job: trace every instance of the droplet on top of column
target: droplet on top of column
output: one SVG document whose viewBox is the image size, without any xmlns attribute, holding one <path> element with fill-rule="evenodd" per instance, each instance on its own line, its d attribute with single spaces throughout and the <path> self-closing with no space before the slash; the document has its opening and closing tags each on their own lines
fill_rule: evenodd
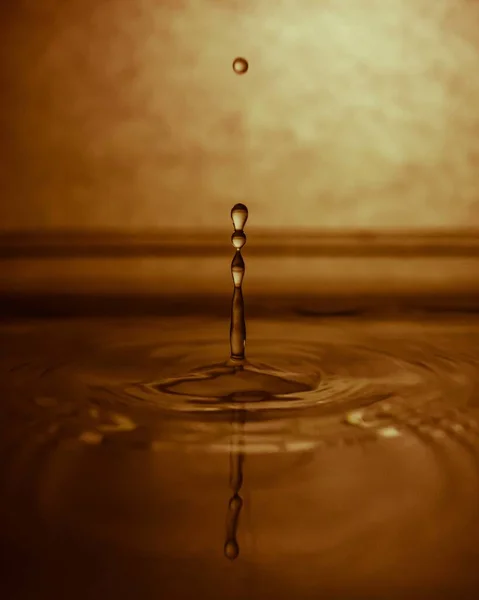
<svg viewBox="0 0 479 600">
<path fill-rule="evenodd" d="M 248 218 L 248 209 L 244 204 L 238 203 L 232 208 L 231 212 L 231 216 L 233 224 L 235 231 L 242 231 L 245 225 Z"/>
</svg>

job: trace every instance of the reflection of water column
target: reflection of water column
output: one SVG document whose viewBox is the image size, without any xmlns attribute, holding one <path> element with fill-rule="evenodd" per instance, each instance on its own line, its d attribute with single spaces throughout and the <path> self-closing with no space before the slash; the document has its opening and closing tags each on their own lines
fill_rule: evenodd
<svg viewBox="0 0 479 600">
<path fill-rule="evenodd" d="M 232 243 L 236 250 L 231 266 L 232 277 L 234 284 L 234 290 L 232 302 L 230 331 L 231 361 L 236 362 L 240 362 L 244 361 L 245 355 L 246 327 L 244 313 L 244 304 L 242 292 L 242 283 L 245 271 L 245 267 L 241 251 L 242 248 L 246 242 L 246 236 L 243 230 L 248 217 L 248 210 L 246 206 L 242 204 L 236 204 L 231 211 L 231 216 L 234 228 L 234 232 L 231 239 Z"/>
<path fill-rule="evenodd" d="M 243 474 L 244 454 L 242 450 L 242 439 L 237 440 L 237 448 L 232 449 L 230 455 L 230 487 L 233 493 L 229 501 L 226 528 L 226 540 L 224 548 L 224 554 L 228 559 L 233 560 L 237 558 L 239 554 L 239 546 L 237 540 L 237 532 L 240 513 L 244 502 L 239 494 L 243 481 Z"/>
</svg>

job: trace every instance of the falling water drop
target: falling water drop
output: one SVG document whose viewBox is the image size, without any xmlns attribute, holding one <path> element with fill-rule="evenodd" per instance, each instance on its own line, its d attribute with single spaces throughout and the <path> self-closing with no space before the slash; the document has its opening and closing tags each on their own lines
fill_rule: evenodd
<svg viewBox="0 0 479 600">
<path fill-rule="evenodd" d="M 236 74 L 241 75 L 245 74 L 248 70 L 249 66 L 247 60 L 241 57 L 237 57 L 233 62 L 233 69 Z"/>
</svg>

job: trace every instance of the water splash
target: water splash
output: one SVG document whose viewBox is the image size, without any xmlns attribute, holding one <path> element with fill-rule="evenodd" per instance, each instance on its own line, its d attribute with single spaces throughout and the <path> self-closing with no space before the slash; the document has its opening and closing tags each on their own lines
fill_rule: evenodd
<svg viewBox="0 0 479 600">
<path fill-rule="evenodd" d="M 284 404 L 286 395 L 290 399 L 294 399 L 295 395 L 316 389 L 319 376 L 318 370 L 306 373 L 280 369 L 263 362 L 254 363 L 247 360 L 245 356 L 246 332 L 245 311 L 242 287 L 245 271 L 245 265 L 242 253 L 246 240 L 244 228 L 248 218 L 248 209 L 244 204 L 238 203 L 230 210 L 234 229 L 231 239 L 235 252 L 231 265 L 231 273 L 234 287 L 231 308 L 230 335 L 230 357 L 227 361 L 197 367 L 185 375 L 142 384 L 131 390 L 131 394 L 145 398 L 157 394 L 167 394 L 176 399 L 170 405 L 173 410 L 230 410 L 232 406 L 262 403 L 264 407 L 271 408 L 271 403 Z"/>
<path fill-rule="evenodd" d="M 231 313 L 230 338 L 231 353 L 230 362 L 234 365 L 238 363 L 242 364 L 245 358 L 246 329 L 244 309 L 244 302 L 242 290 L 242 286 L 245 270 L 245 266 L 241 251 L 246 242 L 246 236 L 243 230 L 248 217 L 248 208 L 243 204 L 236 204 L 231 211 L 231 216 L 234 228 L 234 232 L 231 239 L 232 243 L 236 250 L 231 266 L 231 270 L 234 286 Z"/>
</svg>

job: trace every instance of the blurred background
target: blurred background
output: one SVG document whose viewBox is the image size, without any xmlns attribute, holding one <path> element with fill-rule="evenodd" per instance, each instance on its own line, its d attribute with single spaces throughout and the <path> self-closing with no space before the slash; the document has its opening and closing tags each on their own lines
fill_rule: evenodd
<svg viewBox="0 0 479 600">
<path fill-rule="evenodd" d="M 423 285 L 437 293 L 441 286 L 477 293 L 479 210 L 479 2 L 475 0 L 241 0 L 70 0 L 6 0 L 1 4 L 0 185 L 0 255 L 3 273 L 0 287 L 10 293 L 60 289 L 65 292 L 128 290 L 183 293 L 187 289 L 209 293 L 229 290 L 230 210 L 235 202 L 245 202 L 250 209 L 245 256 L 271 256 L 269 262 L 249 261 L 245 285 L 250 291 L 291 289 L 311 292 L 311 280 L 322 274 L 321 293 L 341 288 L 355 293 L 370 286 L 417 291 Z M 235 56 L 243 56 L 249 61 L 249 71 L 240 77 L 231 69 Z M 411 254 L 430 257 L 425 261 L 411 262 Z M 280 254 L 288 254 L 289 261 L 274 262 Z M 304 262 L 305 254 L 317 262 Z"/>
<path fill-rule="evenodd" d="M 0 223 L 4 230 L 55 228 L 135 230 L 161 228 L 224 227 L 228 211 L 236 201 L 247 202 L 257 228 L 341 228 L 354 229 L 479 227 L 479 3 L 475 0 L 205 0 L 43 0 L 3 0 L 1 11 L 1 184 Z M 248 74 L 238 77 L 230 66 L 238 54 L 250 61 Z"/>
</svg>

